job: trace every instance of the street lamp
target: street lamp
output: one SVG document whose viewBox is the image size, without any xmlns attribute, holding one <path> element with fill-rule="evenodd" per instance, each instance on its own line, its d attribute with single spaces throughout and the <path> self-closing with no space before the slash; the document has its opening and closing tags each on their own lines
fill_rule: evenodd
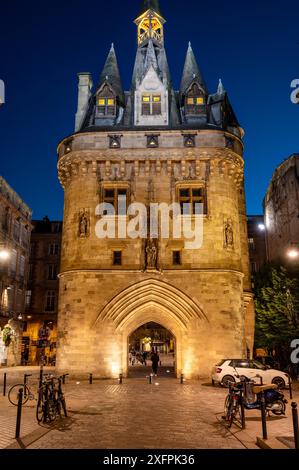
<svg viewBox="0 0 299 470">
<path fill-rule="evenodd" d="M 265 225 L 263 223 L 259 223 L 258 225 L 258 229 L 261 231 L 265 231 Z"/>
<path fill-rule="evenodd" d="M 299 257 L 299 250 L 297 249 L 291 249 L 287 252 L 287 256 L 291 259 L 295 259 Z"/>
<path fill-rule="evenodd" d="M 10 256 L 10 252 L 6 249 L 2 249 L 4 248 L 0 249 L 0 260 L 4 261 L 8 260 Z"/>
</svg>

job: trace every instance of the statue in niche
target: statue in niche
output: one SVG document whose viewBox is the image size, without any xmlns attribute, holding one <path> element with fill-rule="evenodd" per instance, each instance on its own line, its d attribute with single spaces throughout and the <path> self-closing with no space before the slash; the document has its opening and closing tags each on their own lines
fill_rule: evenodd
<svg viewBox="0 0 299 470">
<path fill-rule="evenodd" d="M 89 215 L 88 211 L 84 210 L 82 210 L 81 212 L 80 210 L 79 221 L 79 237 L 82 238 L 87 238 L 89 234 Z"/>
<path fill-rule="evenodd" d="M 231 220 L 227 220 L 225 223 L 224 230 L 224 246 L 227 248 L 233 248 L 234 244 L 233 225 Z"/>
<path fill-rule="evenodd" d="M 158 250 L 155 242 L 153 239 L 149 239 L 147 242 L 146 247 L 146 267 L 149 268 L 156 269 L 157 264 L 157 260 Z"/>
</svg>

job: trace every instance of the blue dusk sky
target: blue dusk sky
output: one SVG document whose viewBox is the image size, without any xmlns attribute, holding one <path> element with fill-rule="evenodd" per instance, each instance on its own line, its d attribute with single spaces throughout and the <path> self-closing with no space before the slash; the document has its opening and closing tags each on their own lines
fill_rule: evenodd
<svg viewBox="0 0 299 470">
<path fill-rule="evenodd" d="M 63 195 L 56 173 L 56 150 L 59 140 L 73 132 L 77 97 L 77 72 L 90 71 L 96 83 L 112 41 L 115 45 L 124 88 L 129 89 L 136 49 L 136 28 L 133 22 L 139 11 L 141 1 L 59 0 L 44 1 L 30 0 L 0 1 L 0 77 L 6 84 L 6 104 L 0 107 L 0 173 L 33 210 L 33 218 L 41 218 L 46 214 L 52 219 L 62 219 Z M 275 167 L 291 154 L 299 152 L 299 107 L 290 102 L 291 81 L 299 77 L 299 2 L 271 0 L 206 1 L 194 0 L 160 0 L 161 9 L 167 22 L 165 26 L 166 48 L 174 86 L 177 90 L 179 86 L 187 45 L 190 40 L 210 92 L 216 91 L 218 79 L 222 78 L 237 116 L 245 132 L 245 151 L 247 210 L 249 214 L 261 213 L 263 197 Z"/>
</svg>

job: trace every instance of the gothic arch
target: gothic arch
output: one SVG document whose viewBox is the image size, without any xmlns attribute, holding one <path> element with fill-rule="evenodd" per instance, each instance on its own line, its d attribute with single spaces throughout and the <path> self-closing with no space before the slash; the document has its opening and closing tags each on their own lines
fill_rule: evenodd
<svg viewBox="0 0 299 470">
<path fill-rule="evenodd" d="M 157 306 L 160 310 L 166 312 L 169 317 L 181 330 L 186 330 L 189 323 L 193 320 L 203 320 L 208 321 L 202 310 L 194 300 L 179 289 L 165 282 L 154 279 L 148 279 L 129 286 L 109 301 L 102 309 L 95 323 L 107 320 L 113 322 L 118 333 L 126 328 L 134 318 L 136 312 L 142 310 L 148 306 L 153 305 Z"/>
</svg>

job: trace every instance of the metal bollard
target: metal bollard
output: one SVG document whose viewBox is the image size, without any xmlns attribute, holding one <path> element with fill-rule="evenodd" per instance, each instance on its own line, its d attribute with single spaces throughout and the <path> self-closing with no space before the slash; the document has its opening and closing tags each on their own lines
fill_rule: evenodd
<svg viewBox="0 0 299 470">
<path fill-rule="evenodd" d="M 289 395 L 291 400 L 293 399 L 292 388 L 292 384 L 290 375 L 289 374 L 288 379 L 289 391 Z"/>
<path fill-rule="evenodd" d="M 6 396 L 6 387 L 7 377 L 7 373 L 4 373 L 3 384 L 3 396 Z"/>
<path fill-rule="evenodd" d="M 93 375 L 91 372 L 89 375 L 89 384 L 92 384 L 93 382 Z"/>
<path fill-rule="evenodd" d="M 68 374 L 64 374 L 62 377 L 62 384 L 66 385 L 65 384 L 65 380 L 66 376 L 70 375 Z"/>
<path fill-rule="evenodd" d="M 121 372 L 119 375 L 119 384 L 122 384 L 123 382 L 123 375 Z"/>
<path fill-rule="evenodd" d="M 264 392 L 262 392 L 261 395 L 261 411 L 262 425 L 263 439 L 266 440 L 268 439 L 267 432 L 266 412 L 266 409 Z"/>
<path fill-rule="evenodd" d="M 182 372 L 180 378 L 180 383 L 183 384 L 184 384 L 184 375 Z"/>
<path fill-rule="evenodd" d="M 152 384 L 152 374 L 150 374 L 149 377 L 149 384 Z"/>
<path fill-rule="evenodd" d="M 295 449 L 298 450 L 299 448 L 299 438 L 298 419 L 298 415 L 297 404 L 296 402 L 292 402 L 291 404 L 292 410 L 293 427 L 294 433 L 294 437 Z"/>
<path fill-rule="evenodd" d="M 19 389 L 18 398 L 17 412 L 16 429 L 15 437 L 17 440 L 20 436 L 21 421 L 22 409 L 23 393 L 23 389 L 21 388 Z"/>
</svg>

